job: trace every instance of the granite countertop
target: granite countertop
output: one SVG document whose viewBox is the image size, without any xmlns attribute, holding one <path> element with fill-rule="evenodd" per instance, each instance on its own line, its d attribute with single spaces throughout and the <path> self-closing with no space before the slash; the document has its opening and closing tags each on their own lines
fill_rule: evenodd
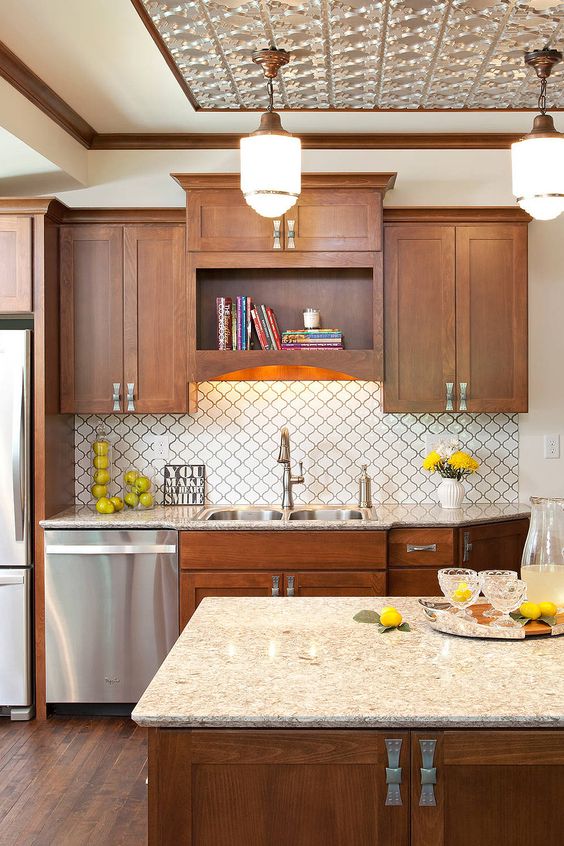
<svg viewBox="0 0 564 846">
<path fill-rule="evenodd" d="M 396 727 L 564 727 L 564 677 L 561 671 L 564 640 L 554 637 L 516 641 L 478 640 L 447 635 L 434 631 L 424 619 L 422 610 L 415 598 L 206 598 L 199 607 L 134 710 L 132 717 L 138 724 L 155 727 L 307 727 L 311 728 Z M 378 610 L 387 604 L 394 604 L 412 626 L 412 631 L 380 634 L 375 625 L 354 623 L 353 616 L 364 608 Z"/>
<path fill-rule="evenodd" d="M 464 505 L 461 509 L 452 510 L 444 509 L 433 503 L 418 504 L 384 504 L 365 510 L 366 519 L 342 521 L 310 521 L 288 520 L 286 514 L 282 520 L 264 521 L 211 521 L 204 519 L 207 509 L 229 509 L 234 507 L 253 508 L 253 506 L 216 505 L 203 507 L 197 506 L 159 506 L 147 511 L 124 511 L 110 515 L 101 515 L 89 508 L 71 508 L 39 524 L 45 528 L 61 529 L 100 528 L 132 529 L 137 528 L 164 528 L 182 530 L 204 530 L 208 531 L 243 530 L 279 531 L 382 530 L 403 526 L 426 527 L 445 527 L 506 520 L 530 516 L 530 507 L 524 504 L 498 504 L 480 503 Z M 302 509 L 307 506 L 298 503 L 295 509 Z M 345 507 L 356 508 L 356 506 L 339 505 L 334 507 Z M 276 505 L 264 506 L 276 509 Z"/>
</svg>

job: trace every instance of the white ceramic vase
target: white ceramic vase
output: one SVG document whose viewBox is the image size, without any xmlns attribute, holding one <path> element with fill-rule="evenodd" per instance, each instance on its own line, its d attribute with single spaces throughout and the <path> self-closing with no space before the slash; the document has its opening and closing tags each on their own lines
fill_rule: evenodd
<svg viewBox="0 0 564 846">
<path fill-rule="evenodd" d="M 464 497 L 465 490 L 463 484 L 456 479 L 448 478 L 443 478 L 437 489 L 438 496 L 441 507 L 445 509 L 457 509 L 461 507 Z"/>
</svg>

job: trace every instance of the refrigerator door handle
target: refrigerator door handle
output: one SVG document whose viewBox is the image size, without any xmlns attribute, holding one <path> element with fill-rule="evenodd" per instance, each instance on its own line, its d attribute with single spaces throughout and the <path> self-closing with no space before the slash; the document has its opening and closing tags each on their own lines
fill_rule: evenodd
<svg viewBox="0 0 564 846">
<path fill-rule="evenodd" d="M 15 533 L 15 541 L 20 542 L 24 541 L 24 534 L 26 503 L 25 498 L 25 484 L 22 477 L 24 473 L 26 427 L 25 412 L 25 371 L 23 367 L 16 384 L 16 395 L 14 405 L 12 455 L 12 466 L 13 488 Z"/>
<path fill-rule="evenodd" d="M 0 587 L 5 586 L 16 585 L 24 583 L 24 575 L 12 575 L 4 576 L 0 575 Z"/>
</svg>

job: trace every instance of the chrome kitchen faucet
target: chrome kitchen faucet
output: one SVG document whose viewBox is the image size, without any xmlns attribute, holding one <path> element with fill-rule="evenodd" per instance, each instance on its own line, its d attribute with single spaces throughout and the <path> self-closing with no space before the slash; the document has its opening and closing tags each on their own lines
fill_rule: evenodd
<svg viewBox="0 0 564 846">
<path fill-rule="evenodd" d="M 293 508 L 294 504 L 292 490 L 293 484 L 304 484 L 303 467 L 303 463 L 299 461 L 300 471 L 299 476 L 292 476 L 291 468 L 290 445 L 289 431 L 287 427 L 282 427 L 281 434 L 280 449 L 277 462 L 284 465 L 283 476 L 283 485 L 282 508 Z"/>
</svg>

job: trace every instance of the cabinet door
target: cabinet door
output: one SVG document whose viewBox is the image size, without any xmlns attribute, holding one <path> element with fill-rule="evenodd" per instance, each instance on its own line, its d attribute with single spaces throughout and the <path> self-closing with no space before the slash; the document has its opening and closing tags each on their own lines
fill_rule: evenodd
<svg viewBox="0 0 564 846">
<path fill-rule="evenodd" d="M 295 206 L 286 213 L 286 244 L 288 248 L 291 229 L 290 221 L 294 221 L 294 241 L 296 249 L 310 251 L 377 251 L 382 249 L 382 197 L 377 191 L 360 189 L 304 189 Z"/>
<path fill-rule="evenodd" d="M 416 225 L 399 225 L 385 227 L 384 270 L 385 333 L 385 357 L 384 410 L 391 412 L 438 412 L 450 409 L 447 394 L 451 385 L 454 394 L 455 369 L 455 231 L 453 226 Z M 450 410 L 454 410 L 454 396 Z"/>
<path fill-rule="evenodd" d="M 471 412 L 526 412 L 528 407 L 527 296 L 527 228 L 525 224 L 503 225 L 484 225 L 478 226 L 462 226 L 456 228 L 456 284 L 457 384 L 460 410 L 464 410 L 463 387 L 466 384 L 467 410 Z"/>
<path fill-rule="evenodd" d="M 259 215 L 246 203 L 240 191 L 231 189 L 189 191 L 187 198 L 187 242 L 189 251 L 213 251 L 224 252 L 271 251 L 274 247 L 274 225 L 273 220 Z M 283 228 L 283 218 L 279 225 Z"/>
<path fill-rule="evenodd" d="M 30 217 L 0 216 L 0 313 L 24 313 L 32 311 L 32 223 Z"/>
<path fill-rule="evenodd" d="M 246 597 L 269 596 L 279 596 L 283 594 L 283 573 L 257 572 L 200 572 L 180 571 L 180 628 L 183 629 L 201 601 L 207 596 L 232 597 L 241 596 Z"/>
<path fill-rule="evenodd" d="M 123 229 L 118 226 L 76 226 L 62 226 L 60 235 L 61 311 L 61 412 L 66 413 L 93 413 L 108 414 L 113 412 L 113 384 L 119 384 L 119 393 L 123 399 Z"/>
<path fill-rule="evenodd" d="M 522 731 L 457 731 L 412 733 L 412 815 L 411 846 L 474 846 L 493 842 L 498 846 L 528 846 L 541 840 L 546 843 L 559 842 L 564 825 L 564 731 Z M 422 760 L 420 740 L 437 740 L 433 763 L 436 773 L 436 784 L 433 788 L 436 805 L 420 805 Z"/>
<path fill-rule="evenodd" d="M 349 571 L 337 572 L 310 571 L 284 574 L 285 596 L 381 596 L 386 594 L 386 572 L 353 572 Z"/>
<path fill-rule="evenodd" d="M 126 394 L 125 411 L 148 413 L 185 412 L 187 408 L 187 352 L 186 281 L 184 271 L 184 229 L 179 226 L 141 226 L 124 228 L 124 386 Z M 128 385 L 133 385 L 133 405 L 126 398 L 131 392 Z"/>
<path fill-rule="evenodd" d="M 438 581 L 438 570 L 441 568 L 421 567 L 403 567 L 388 570 L 388 588 L 387 592 L 389 596 L 441 596 L 442 594 Z"/>
<path fill-rule="evenodd" d="M 362 730 L 195 730 L 152 730 L 149 743 L 149 846 L 409 846 L 409 736 L 407 732 Z M 386 770 L 388 763 L 386 740 L 401 740 L 398 777 L 404 781 L 397 787 L 401 804 L 387 804 Z"/>
<path fill-rule="evenodd" d="M 477 570 L 496 569 L 507 569 L 520 570 L 522 554 L 529 526 L 528 518 L 518 520 L 463 527 L 459 531 L 460 565 Z"/>
</svg>

